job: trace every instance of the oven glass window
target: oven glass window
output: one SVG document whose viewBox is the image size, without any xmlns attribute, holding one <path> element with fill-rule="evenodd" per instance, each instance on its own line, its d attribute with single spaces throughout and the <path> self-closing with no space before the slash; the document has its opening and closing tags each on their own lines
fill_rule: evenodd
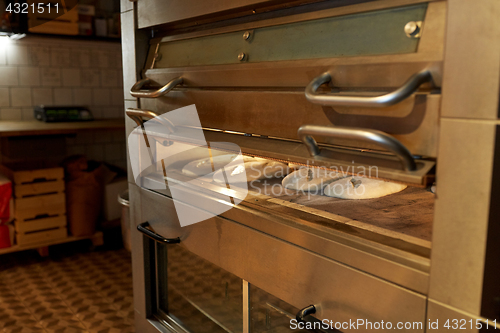
<svg viewBox="0 0 500 333">
<path fill-rule="evenodd" d="M 303 333 L 320 332 L 322 331 L 312 330 L 300 329 L 298 324 L 294 320 L 299 309 L 264 291 L 250 284 L 251 324 L 251 332 L 254 333 Z"/>
<path fill-rule="evenodd" d="M 242 289 L 243 283 L 241 279 L 187 250 L 180 245 L 165 245 L 157 243 L 157 267 L 158 311 L 160 316 L 167 317 L 174 321 L 187 331 L 193 333 L 242 332 L 243 324 L 243 293 Z"/>
</svg>

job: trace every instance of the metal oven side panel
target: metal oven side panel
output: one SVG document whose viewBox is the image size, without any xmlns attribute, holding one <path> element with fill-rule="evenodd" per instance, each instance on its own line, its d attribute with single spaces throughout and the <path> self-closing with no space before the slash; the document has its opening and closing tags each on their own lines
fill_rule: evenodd
<svg viewBox="0 0 500 333">
<path fill-rule="evenodd" d="M 437 171 L 437 187 L 433 231 L 429 298 L 452 308 L 477 316 L 500 318 L 500 303 L 495 304 L 494 299 L 498 297 L 499 266 L 498 249 L 498 219 L 497 206 L 498 162 L 500 147 L 498 130 L 499 98 L 499 86 L 500 28 L 497 23 L 497 18 L 500 13 L 500 3 L 494 0 L 483 1 L 479 7 L 467 2 L 451 0 L 448 4 L 447 28 L 442 97 L 442 112 Z"/>
<path fill-rule="evenodd" d="M 174 22 L 204 18 L 217 14 L 222 15 L 233 12 L 236 10 L 243 12 L 249 16 L 252 12 L 253 8 L 274 5 L 288 2 L 285 0 L 208 0 L 197 2 L 195 6 L 191 1 L 175 0 L 161 1 L 153 0 L 141 0 L 138 2 L 139 24 L 140 29 L 160 24 L 170 23 Z"/>
<path fill-rule="evenodd" d="M 478 316 L 431 299 L 428 300 L 427 315 L 427 331 L 452 331 L 460 330 L 460 332 L 469 333 L 476 333 L 490 331 L 495 331 L 500 329 L 500 324 L 496 321 L 483 317 Z"/>
<path fill-rule="evenodd" d="M 148 195 L 143 202 L 142 219 L 150 221 L 156 231 L 166 237 L 181 236 L 181 243 L 186 249 L 298 308 L 302 308 L 312 303 L 319 307 L 318 317 L 338 321 L 346 321 L 360 319 L 375 321 L 381 320 L 394 322 L 405 321 L 424 322 L 426 299 L 424 295 L 412 292 L 380 279 L 323 257 L 289 243 L 229 220 L 217 217 L 180 229 L 172 199 L 157 194 L 158 200 L 152 201 Z M 153 201 L 156 207 L 152 209 Z"/>
</svg>

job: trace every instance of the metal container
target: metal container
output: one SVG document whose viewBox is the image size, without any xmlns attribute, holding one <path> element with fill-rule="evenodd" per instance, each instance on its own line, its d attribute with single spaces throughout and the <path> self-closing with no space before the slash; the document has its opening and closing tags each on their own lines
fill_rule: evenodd
<svg viewBox="0 0 500 333">
<path fill-rule="evenodd" d="M 128 189 L 118 195 L 118 202 L 122 207 L 121 220 L 121 224 L 123 244 L 126 249 L 131 253 L 131 235 L 130 220 L 129 197 Z"/>
</svg>

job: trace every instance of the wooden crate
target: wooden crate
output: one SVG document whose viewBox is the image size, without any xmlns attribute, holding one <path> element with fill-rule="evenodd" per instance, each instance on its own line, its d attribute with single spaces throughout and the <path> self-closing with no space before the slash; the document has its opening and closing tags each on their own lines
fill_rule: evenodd
<svg viewBox="0 0 500 333">
<path fill-rule="evenodd" d="M 39 182 L 35 183 L 23 184 L 19 184 L 15 185 L 15 194 L 14 194 L 16 198 L 21 198 L 33 195 L 49 194 L 53 194 L 57 193 L 64 192 L 65 188 L 65 184 L 63 180 L 54 180 L 56 181 Z"/>
<path fill-rule="evenodd" d="M 17 244 L 22 246 L 23 245 L 53 241 L 63 239 L 68 237 L 68 235 L 66 227 L 62 227 L 64 228 L 59 228 L 50 230 L 42 231 L 27 233 L 17 233 L 16 236 Z"/>
<path fill-rule="evenodd" d="M 33 170 L 26 170 L 26 166 L 11 166 L 13 167 L 2 166 L 2 172 L 13 181 L 13 185 L 15 201 L 15 224 L 17 244 L 22 245 L 34 243 L 45 242 L 55 239 L 60 239 L 68 236 L 67 232 L 66 205 L 64 176 L 64 172 L 62 168 L 49 168 Z"/>
<path fill-rule="evenodd" d="M 48 216 L 31 220 L 26 220 L 21 223 L 15 223 L 15 229 L 18 234 L 29 233 L 29 232 L 59 228 L 66 227 L 67 223 L 66 217 L 65 215 L 53 216 L 55 217 Z"/>
<path fill-rule="evenodd" d="M 15 185 L 35 184 L 38 183 L 54 181 L 63 180 L 64 178 L 64 172 L 63 168 L 48 168 L 32 170 L 28 169 L 23 165 L 18 166 L 14 164 L 12 167 L 8 166 L 2 166 L 1 170 L 3 174 L 12 180 Z M 36 193 L 28 193 L 31 194 L 38 194 Z"/>
</svg>

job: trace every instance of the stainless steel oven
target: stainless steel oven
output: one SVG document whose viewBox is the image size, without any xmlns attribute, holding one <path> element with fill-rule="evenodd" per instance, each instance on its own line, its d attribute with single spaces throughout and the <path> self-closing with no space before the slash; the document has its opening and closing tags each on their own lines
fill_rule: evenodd
<svg viewBox="0 0 500 333">
<path fill-rule="evenodd" d="M 195 1 L 121 0 L 126 117 L 129 143 L 140 142 L 140 150 L 130 150 L 129 184 L 133 233 L 134 296 L 137 332 L 230 332 L 387 331 L 395 329 L 418 331 L 454 329 L 455 324 L 470 331 L 498 327 L 500 312 L 498 221 L 495 202 L 498 189 L 498 89 L 500 85 L 500 27 L 496 22 L 500 4 L 492 0 L 476 3 L 460 1 L 383 0 L 373 1 Z M 171 146 L 187 144 L 178 132 L 166 135 L 162 129 L 180 125 L 162 122 L 162 114 L 195 104 L 201 131 L 212 152 L 219 141 L 232 144 L 221 150 L 286 163 L 330 169 L 376 168 L 375 178 L 409 185 L 404 191 L 382 198 L 366 200 L 344 200 L 283 190 L 280 179 L 255 182 L 243 192 L 202 179 L 187 182 L 180 171 L 190 158 L 160 158 L 149 166 L 137 166 L 136 153 L 148 158 Z M 200 222 L 183 226 L 177 204 L 202 217 Z M 222 204 L 229 208 L 213 213 Z M 131 172 L 140 167 L 141 174 Z"/>
</svg>

